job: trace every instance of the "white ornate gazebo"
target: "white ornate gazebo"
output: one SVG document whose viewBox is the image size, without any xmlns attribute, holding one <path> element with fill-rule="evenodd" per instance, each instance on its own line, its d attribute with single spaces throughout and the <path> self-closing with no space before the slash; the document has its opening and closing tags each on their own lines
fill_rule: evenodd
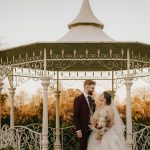
<svg viewBox="0 0 150 150">
<path fill-rule="evenodd" d="M 9 92 L 10 94 L 11 109 L 10 116 L 10 127 L 13 128 L 14 124 L 14 98 L 15 90 L 14 83 L 23 82 L 30 79 L 41 80 L 43 88 L 43 112 L 42 135 L 42 150 L 48 150 L 48 88 L 51 80 L 57 80 L 57 88 L 58 86 L 58 80 L 80 80 L 87 79 L 91 78 L 95 80 L 112 80 L 112 91 L 114 88 L 114 84 L 125 84 L 126 88 L 126 98 L 127 108 L 126 113 L 127 119 L 126 132 L 127 134 L 126 139 L 128 146 L 130 150 L 132 149 L 133 142 L 132 125 L 131 102 L 131 88 L 133 79 L 142 77 L 145 78 L 149 76 L 150 58 L 150 45 L 138 42 L 122 42 L 116 41 L 109 37 L 103 30 L 104 26 L 94 15 L 90 7 L 88 0 L 84 0 L 82 7 L 78 15 L 73 22 L 68 25 L 69 29 L 70 29 L 68 33 L 56 42 L 42 43 L 35 43 L 27 45 L 6 49 L 0 51 L 0 66 L 1 68 L 0 73 L 1 77 L 0 84 L 0 92 L 2 89 L 3 81 L 7 76 L 10 84 Z M 60 150 L 61 148 L 60 136 L 59 113 L 59 102 L 60 92 L 58 88 L 57 89 L 56 94 L 57 98 L 56 109 L 56 137 L 54 147 L 55 150 Z"/>
</svg>

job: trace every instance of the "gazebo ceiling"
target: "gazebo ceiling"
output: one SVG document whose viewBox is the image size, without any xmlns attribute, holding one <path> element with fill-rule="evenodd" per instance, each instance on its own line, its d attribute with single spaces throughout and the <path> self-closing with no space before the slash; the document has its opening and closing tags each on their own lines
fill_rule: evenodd
<svg viewBox="0 0 150 150">
<path fill-rule="evenodd" d="M 10 66 L 12 65 L 24 67 L 29 67 L 29 65 L 24 64 L 30 64 L 30 67 L 33 68 L 35 67 L 35 64 L 43 64 L 44 54 L 44 49 L 46 49 L 47 63 L 47 70 L 74 71 L 96 71 L 127 70 L 127 50 L 129 50 L 131 67 L 132 68 L 149 67 L 150 59 L 150 45 L 136 42 L 113 42 L 111 43 L 36 43 L 28 45 L 7 49 L 0 51 L 0 64 L 4 66 Z"/>
</svg>

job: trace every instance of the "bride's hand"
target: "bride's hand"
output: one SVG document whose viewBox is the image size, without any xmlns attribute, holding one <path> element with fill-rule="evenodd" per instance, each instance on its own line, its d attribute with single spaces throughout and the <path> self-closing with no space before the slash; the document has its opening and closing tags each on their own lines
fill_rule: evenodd
<svg viewBox="0 0 150 150">
<path fill-rule="evenodd" d="M 109 129 L 110 128 L 104 127 L 104 131 L 107 132 Z"/>
<path fill-rule="evenodd" d="M 104 127 L 99 131 L 103 134 L 109 130 L 108 128 Z"/>
<path fill-rule="evenodd" d="M 100 131 L 99 129 L 99 134 L 102 135 L 104 135 L 105 131 L 101 129 Z"/>
</svg>

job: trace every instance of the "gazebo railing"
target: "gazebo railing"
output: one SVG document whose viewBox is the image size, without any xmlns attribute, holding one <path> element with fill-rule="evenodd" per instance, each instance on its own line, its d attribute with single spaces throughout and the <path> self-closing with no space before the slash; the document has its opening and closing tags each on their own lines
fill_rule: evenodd
<svg viewBox="0 0 150 150">
<path fill-rule="evenodd" d="M 60 128 L 60 135 L 61 149 L 64 150 L 77 150 L 79 146 L 79 144 L 75 136 L 73 128 L 75 127 L 73 126 L 68 126 L 70 127 Z M 54 149 L 55 138 L 56 136 L 56 128 L 49 127 L 48 130 L 48 137 L 49 143 L 48 147 L 50 147 L 47 149 L 52 150 Z M 28 129 L 29 128 L 36 132 L 41 132 L 42 128 L 41 124 L 30 124 L 32 125 L 28 125 Z"/>
<path fill-rule="evenodd" d="M 60 131 L 61 135 L 62 149 L 63 150 L 75 150 L 79 149 L 79 143 L 76 138 L 74 131 L 74 126 L 69 126 L 71 127 L 61 128 L 61 133 Z"/>
<path fill-rule="evenodd" d="M 7 126 L 3 126 L 2 128 L 1 135 L 0 140 L 1 138 L 1 147 L 2 149 L 6 148 L 10 146 L 14 149 L 21 150 L 26 150 L 24 149 L 31 150 L 41 150 L 41 134 L 42 128 L 41 124 L 33 124 L 25 127 L 23 126 L 15 126 L 14 128 L 10 128 Z M 133 124 L 133 150 L 150 150 L 150 126 L 148 126 L 141 124 Z M 68 126 L 70 127 L 60 128 L 60 133 L 61 145 L 62 145 L 61 149 L 64 150 L 78 150 L 79 148 L 79 144 L 76 138 L 74 133 L 73 126 Z M 53 150 L 54 148 L 55 139 L 56 133 L 56 129 L 54 128 L 49 127 L 48 132 L 48 137 L 49 143 L 48 148 L 49 150 Z"/>
<path fill-rule="evenodd" d="M 11 148 L 15 150 L 41 150 L 41 133 L 38 133 L 24 126 L 15 126 L 12 128 L 7 127 L 9 126 L 3 126 L 1 132 L 1 138 L 0 136 L 1 142 L 1 149 L 4 149 Z"/>
<path fill-rule="evenodd" d="M 134 141 L 133 146 L 133 150 L 149 150 L 150 148 L 150 126 L 147 126 L 143 124 L 139 124 L 135 123 L 133 125 L 133 139 Z M 77 150 L 79 146 L 78 140 L 77 142 L 76 138 L 74 134 L 73 127 L 73 126 L 71 126 L 64 128 L 60 128 L 60 133 L 61 138 L 62 150 Z M 49 127 L 49 150 L 52 150 L 54 146 L 55 138 L 55 133 L 56 129 L 54 128 Z M 39 131 L 42 129 L 38 127 L 37 128 L 37 124 L 34 125 L 34 130 Z M 40 123 L 39 125 L 41 126 Z M 33 124 L 32 127 L 33 129 Z M 142 141 L 144 140 L 145 142 Z"/>
<path fill-rule="evenodd" d="M 138 127 L 140 127 L 139 130 L 138 130 L 134 132 L 133 133 L 133 150 L 150 150 L 150 126 L 145 126 L 144 128 L 144 124 L 142 129 L 140 129 L 142 127 L 140 123 L 140 126 Z"/>
<path fill-rule="evenodd" d="M 148 126 L 143 124 L 137 123 L 133 123 L 132 132 L 134 132 L 132 133 L 137 132 L 141 130 L 146 127 Z"/>
</svg>

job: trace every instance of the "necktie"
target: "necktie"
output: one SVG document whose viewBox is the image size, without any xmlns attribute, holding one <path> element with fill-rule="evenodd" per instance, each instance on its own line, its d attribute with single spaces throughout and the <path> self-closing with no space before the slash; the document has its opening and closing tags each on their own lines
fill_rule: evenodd
<svg viewBox="0 0 150 150">
<path fill-rule="evenodd" d="M 93 110 L 93 108 L 92 97 L 90 96 L 86 97 L 88 98 L 89 104 L 91 109 Z"/>
</svg>

